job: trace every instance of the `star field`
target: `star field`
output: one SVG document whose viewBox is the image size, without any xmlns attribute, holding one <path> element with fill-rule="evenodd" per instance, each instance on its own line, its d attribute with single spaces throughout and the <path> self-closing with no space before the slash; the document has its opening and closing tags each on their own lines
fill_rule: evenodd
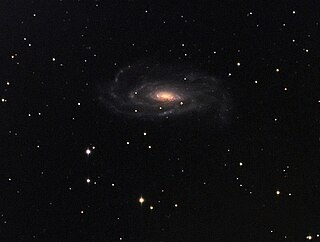
<svg viewBox="0 0 320 242">
<path fill-rule="evenodd" d="M 320 241 L 320 138 L 319 31 L 320 25 L 319 3 L 315 1 L 246 2 L 226 1 L 99 1 L 79 0 L 21 1 L 3 1 L 1 9 L 1 24 L 2 70 L 0 74 L 1 158 L 0 197 L 0 241 L 258 241 Z"/>
</svg>

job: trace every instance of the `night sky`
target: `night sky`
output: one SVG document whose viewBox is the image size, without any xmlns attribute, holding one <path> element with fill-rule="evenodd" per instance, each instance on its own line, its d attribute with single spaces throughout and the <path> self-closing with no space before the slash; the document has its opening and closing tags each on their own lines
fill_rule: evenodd
<svg viewBox="0 0 320 242">
<path fill-rule="evenodd" d="M 0 4 L 0 42 L 1 46 L 0 99 L 1 148 L 0 171 L 0 241 L 129 241 L 146 242 L 153 241 L 186 242 L 320 241 L 320 63 L 320 1 L 241 1 L 227 0 L 223 1 L 53 0 L 41 1 L 3 0 Z M 128 94 L 140 87 L 141 93 Z"/>
</svg>

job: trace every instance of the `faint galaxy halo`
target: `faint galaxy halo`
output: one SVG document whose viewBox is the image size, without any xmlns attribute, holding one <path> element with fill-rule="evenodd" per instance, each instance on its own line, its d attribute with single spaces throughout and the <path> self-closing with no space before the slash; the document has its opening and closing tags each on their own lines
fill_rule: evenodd
<svg viewBox="0 0 320 242">
<path fill-rule="evenodd" d="M 141 62 L 123 68 L 118 71 L 113 80 L 100 84 L 98 89 L 99 93 L 99 99 L 104 106 L 113 112 L 127 117 L 134 118 L 152 119 L 165 118 L 193 114 L 197 113 L 200 114 L 206 113 L 212 115 L 221 120 L 225 119 L 231 113 L 231 104 L 230 95 L 220 80 L 203 71 L 200 71 L 187 65 L 172 65 L 148 63 Z"/>
</svg>

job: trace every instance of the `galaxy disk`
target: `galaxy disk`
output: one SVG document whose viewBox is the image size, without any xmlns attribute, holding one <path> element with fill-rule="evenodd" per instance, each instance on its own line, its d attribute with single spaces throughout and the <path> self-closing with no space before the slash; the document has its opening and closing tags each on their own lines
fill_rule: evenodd
<svg viewBox="0 0 320 242">
<path fill-rule="evenodd" d="M 117 113 L 125 115 L 129 117 L 146 118 L 156 118 L 174 116 L 186 114 L 202 113 L 205 112 L 211 114 L 220 119 L 225 118 L 230 112 L 231 107 L 230 96 L 226 89 L 222 85 L 221 81 L 206 73 L 184 66 L 169 66 L 158 64 L 143 64 L 139 63 L 125 67 L 118 72 L 114 80 L 99 87 L 99 98 L 107 108 Z"/>
</svg>

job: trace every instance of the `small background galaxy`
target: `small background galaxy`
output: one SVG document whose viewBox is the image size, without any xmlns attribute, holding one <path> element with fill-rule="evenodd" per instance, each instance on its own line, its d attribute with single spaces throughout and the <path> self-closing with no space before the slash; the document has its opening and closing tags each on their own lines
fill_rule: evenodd
<svg viewBox="0 0 320 242">
<path fill-rule="evenodd" d="M 2 0 L 0 10 L 1 71 L 0 76 L 0 241 L 58 241 L 203 242 L 320 241 L 320 118 L 319 51 L 320 1 L 239 1 L 227 0 L 223 1 L 83 0 Z"/>
</svg>

